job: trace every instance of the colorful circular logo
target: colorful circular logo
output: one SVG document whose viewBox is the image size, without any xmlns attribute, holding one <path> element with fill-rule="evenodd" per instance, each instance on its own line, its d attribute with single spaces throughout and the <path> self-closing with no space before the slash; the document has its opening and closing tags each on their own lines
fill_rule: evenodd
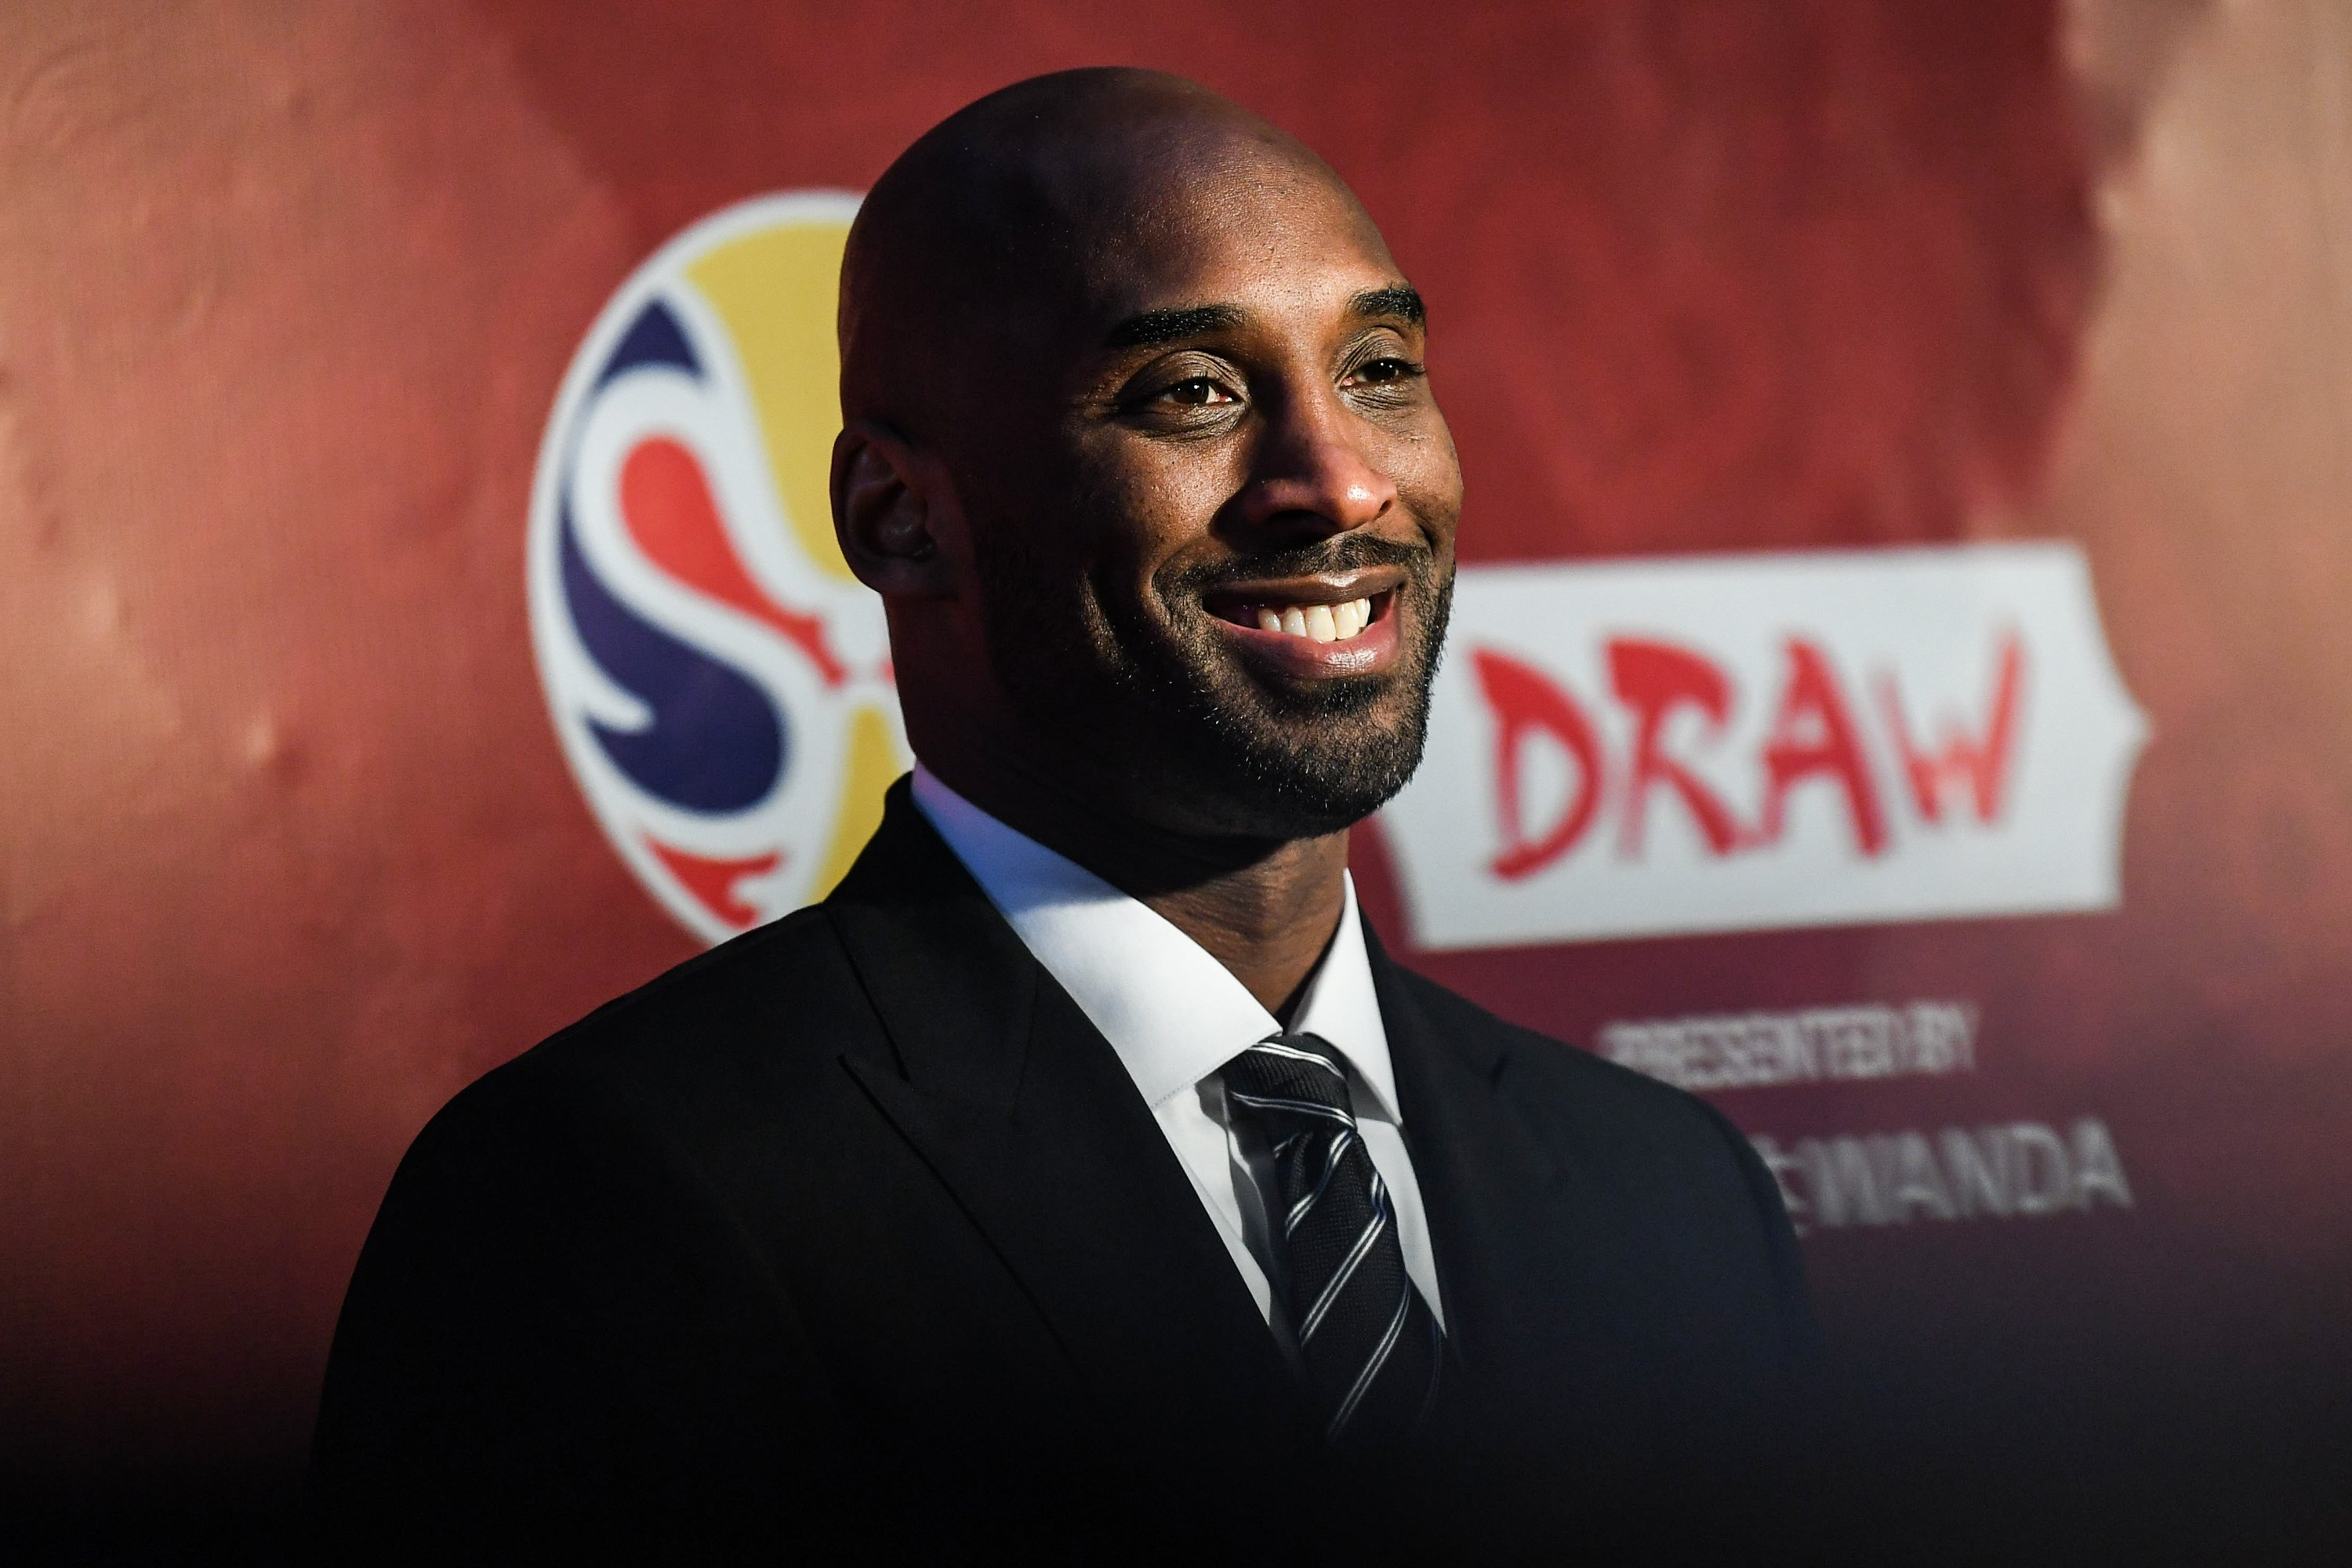
<svg viewBox="0 0 2352 1568">
<path fill-rule="evenodd" d="M 656 900 L 698 935 L 715 942 L 824 897 L 846 869 L 879 819 L 883 789 L 908 764 L 879 600 L 853 579 L 833 537 L 827 492 L 831 444 L 840 426 L 835 321 L 839 265 L 857 197 L 808 191 L 761 197 L 721 210 L 678 235 L 627 279 L 600 314 L 567 373 L 540 452 L 529 530 L 529 594 L 536 656 L 551 714 L 573 773 L 614 847 Z"/>
</svg>

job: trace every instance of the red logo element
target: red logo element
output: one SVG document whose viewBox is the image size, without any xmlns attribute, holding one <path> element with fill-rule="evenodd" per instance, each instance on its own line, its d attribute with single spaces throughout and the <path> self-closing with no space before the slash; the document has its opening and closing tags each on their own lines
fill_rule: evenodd
<svg viewBox="0 0 2352 1568">
<path fill-rule="evenodd" d="M 645 842 L 680 884 L 710 911 L 734 927 L 746 928 L 759 921 L 759 911 L 736 894 L 737 884 L 745 877 L 774 871 L 783 863 L 781 851 L 737 859 L 709 858 L 692 855 L 647 837 Z"/>
<path fill-rule="evenodd" d="M 621 508 L 630 535 L 654 564 L 682 583 L 769 626 L 800 647 L 816 666 L 828 686 L 840 686 L 847 673 L 830 649 L 821 619 L 782 608 L 748 576 L 730 542 L 698 458 L 682 443 L 666 436 L 638 442 L 624 461 L 619 481 Z"/>
</svg>

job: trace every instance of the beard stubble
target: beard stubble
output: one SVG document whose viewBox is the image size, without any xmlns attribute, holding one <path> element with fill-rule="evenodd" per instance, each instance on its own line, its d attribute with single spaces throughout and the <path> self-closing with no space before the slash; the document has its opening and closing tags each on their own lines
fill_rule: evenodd
<svg viewBox="0 0 2352 1568">
<path fill-rule="evenodd" d="M 1205 567 L 1170 567 L 1153 577 L 1153 596 L 1171 612 L 1165 620 L 1111 594 L 1085 595 L 1065 569 L 1058 585 L 1052 565 L 1018 526 L 993 531 L 977 558 L 990 654 L 1000 683 L 1024 721 L 1065 746 L 1079 747 L 1118 768 L 1149 770 L 1157 788 L 1182 794 L 1187 816 L 1209 819 L 1234 836 L 1287 840 L 1337 832 L 1369 816 L 1402 788 L 1419 763 L 1425 742 L 1429 703 L 1450 608 L 1452 581 L 1429 550 L 1355 533 Z M 1421 615 L 1395 668 L 1378 676 L 1286 682 L 1251 669 L 1231 653 L 1202 607 L 1204 594 L 1264 579 L 1381 565 L 1400 566 Z"/>
</svg>

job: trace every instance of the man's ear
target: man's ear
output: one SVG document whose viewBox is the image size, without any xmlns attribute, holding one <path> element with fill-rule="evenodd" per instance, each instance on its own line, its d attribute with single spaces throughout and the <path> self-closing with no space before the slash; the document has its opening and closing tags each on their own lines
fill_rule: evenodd
<svg viewBox="0 0 2352 1568">
<path fill-rule="evenodd" d="M 860 581 L 887 598 L 952 595 L 958 587 L 956 535 L 961 524 L 958 500 L 942 468 L 886 423 L 862 419 L 850 422 L 835 440 L 829 489 L 837 540 L 848 565 Z"/>
</svg>

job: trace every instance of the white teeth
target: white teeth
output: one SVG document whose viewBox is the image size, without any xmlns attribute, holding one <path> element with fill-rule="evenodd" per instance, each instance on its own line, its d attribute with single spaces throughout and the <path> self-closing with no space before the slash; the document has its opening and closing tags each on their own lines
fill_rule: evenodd
<svg viewBox="0 0 2352 1568">
<path fill-rule="evenodd" d="M 1361 634 L 1372 621 L 1371 602 L 1368 596 L 1333 605 L 1294 605 L 1278 608 L 1264 605 L 1255 608 L 1255 622 L 1261 631 L 1278 632 L 1323 643 L 1349 640 Z"/>
</svg>

